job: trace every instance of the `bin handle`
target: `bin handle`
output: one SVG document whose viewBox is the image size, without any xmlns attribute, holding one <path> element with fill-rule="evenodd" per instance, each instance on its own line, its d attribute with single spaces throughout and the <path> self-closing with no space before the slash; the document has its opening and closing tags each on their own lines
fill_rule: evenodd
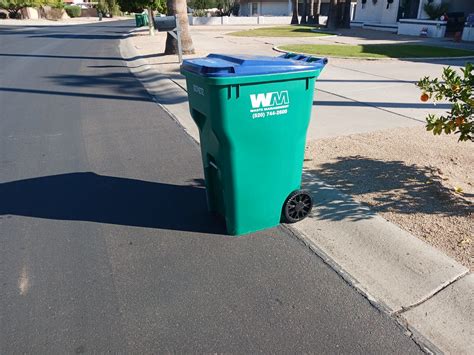
<svg viewBox="0 0 474 355">
<path fill-rule="evenodd" d="M 214 163 L 214 162 L 210 161 L 208 162 L 210 166 L 211 166 L 217 170 L 219 170 L 218 166 Z"/>
</svg>

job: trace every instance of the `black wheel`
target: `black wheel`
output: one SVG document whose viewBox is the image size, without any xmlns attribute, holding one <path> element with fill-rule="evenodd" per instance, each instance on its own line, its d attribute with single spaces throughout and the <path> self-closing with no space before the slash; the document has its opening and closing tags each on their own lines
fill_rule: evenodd
<svg viewBox="0 0 474 355">
<path fill-rule="evenodd" d="M 296 190 L 289 195 L 284 204 L 283 209 L 283 221 L 286 223 L 294 223 L 302 220 L 308 216 L 311 211 L 312 207 L 312 200 L 311 196 L 309 192 L 305 190 Z"/>
</svg>

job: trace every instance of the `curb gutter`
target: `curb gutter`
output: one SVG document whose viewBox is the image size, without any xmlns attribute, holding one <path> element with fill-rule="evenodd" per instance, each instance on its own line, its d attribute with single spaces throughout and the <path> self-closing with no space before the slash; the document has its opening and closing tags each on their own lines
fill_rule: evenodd
<svg viewBox="0 0 474 355">
<path fill-rule="evenodd" d="M 469 270 L 441 252 L 379 216 L 341 192 L 325 184 L 308 173 L 303 173 L 303 186 L 311 191 L 316 204 L 310 217 L 296 224 L 284 227 L 317 255 L 380 311 L 391 315 L 406 332 L 425 352 L 439 354 L 444 352 L 462 354 L 474 353 L 474 278 Z M 189 113 L 186 91 L 165 73 L 161 73 L 155 66 L 151 68 L 146 60 L 141 57 L 129 39 L 124 37 L 120 42 L 120 51 L 123 58 L 130 58 L 126 62 L 130 70 L 140 81 L 154 99 L 187 133 L 199 145 L 199 132 Z"/>
</svg>

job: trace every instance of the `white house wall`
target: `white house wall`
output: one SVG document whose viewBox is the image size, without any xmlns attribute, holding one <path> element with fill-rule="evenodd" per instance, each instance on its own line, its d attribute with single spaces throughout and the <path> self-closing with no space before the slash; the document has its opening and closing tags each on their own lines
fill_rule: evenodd
<svg viewBox="0 0 474 355">
<path fill-rule="evenodd" d="M 260 14 L 264 15 L 277 16 L 282 16 L 291 15 L 288 11 L 288 3 L 286 2 L 261 2 L 260 5 Z"/>
<path fill-rule="evenodd" d="M 242 16 L 250 16 L 250 7 L 249 9 L 250 4 L 248 3 L 242 3 L 239 10 L 239 15 Z"/>
<path fill-rule="evenodd" d="M 387 0 L 378 0 L 375 5 L 372 0 L 367 0 L 366 4 L 363 6 L 361 0 L 357 0 L 357 8 L 355 16 L 355 21 L 379 23 L 396 23 L 399 4 L 399 0 L 394 0 L 389 9 L 386 9 L 387 5 Z"/>
<path fill-rule="evenodd" d="M 258 14 L 261 16 L 292 16 L 292 6 L 293 0 L 287 1 L 253 1 L 254 3 L 258 3 Z M 252 1 L 241 1 L 239 13 L 240 16 L 251 16 L 251 7 Z M 303 7 L 303 0 L 299 0 L 299 4 L 300 14 Z M 321 0 L 321 3 L 329 3 L 331 0 Z M 384 1 L 386 0 L 379 0 Z"/>
<path fill-rule="evenodd" d="M 396 23 L 397 22 L 398 8 L 398 4 L 394 4 L 397 2 L 395 1 L 389 5 L 389 7 L 387 10 L 387 4 L 386 0 L 383 3 L 382 12 L 381 23 L 388 24 Z"/>
</svg>

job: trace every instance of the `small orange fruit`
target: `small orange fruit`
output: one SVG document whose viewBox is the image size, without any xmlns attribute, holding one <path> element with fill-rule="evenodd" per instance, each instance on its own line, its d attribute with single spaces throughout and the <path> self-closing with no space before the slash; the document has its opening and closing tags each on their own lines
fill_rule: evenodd
<svg viewBox="0 0 474 355">
<path fill-rule="evenodd" d="M 464 117 L 457 117 L 455 120 L 455 122 L 457 127 L 461 126 L 464 122 Z"/>
<path fill-rule="evenodd" d="M 428 101 L 429 99 L 429 95 L 427 93 L 423 93 L 420 98 L 421 101 L 424 102 Z"/>
<path fill-rule="evenodd" d="M 451 88 L 454 93 L 456 93 L 460 91 L 460 86 L 458 85 L 452 85 L 452 86 Z"/>
</svg>

